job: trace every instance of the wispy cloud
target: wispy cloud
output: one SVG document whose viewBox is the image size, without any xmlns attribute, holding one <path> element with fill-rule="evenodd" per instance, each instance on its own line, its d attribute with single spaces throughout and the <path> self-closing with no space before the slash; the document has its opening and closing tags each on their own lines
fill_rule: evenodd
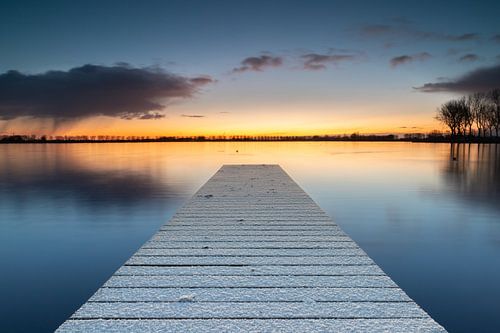
<svg viewBox="0 0 500 333">
<path fill-rule="evenodd" d="M 160 119 L 165 117 L 166 116 L 162 113 L 156 112 L 148 112 L 150 113 L 146 113 L 138 117 L 138 119 L 147 120 L 156 119 Z M 132 119 L 135 117 L 131 117 L 129 118 L 123 118 L 126 119 Z"/>
<path fill-rule="evenodd" d="M 460 62 L 474 62 L 478 60 L 479 60 L 479 56 L 475 54 L 470 53 L 462 56 L 457 60 Z"/>
<path fill-rule="evenodd" d="M 232 70 L 233 73 L 241 73 L 249 71 L 262 71 L 267 68 L 276 67 L 280 67 L 283 63 L 283 58 L 278 56 L 264 55 L 259 56 L 249 57 L 241 61 L 241 66 L 237 67 Z"/>
<path fill-rule="evenodd" d="M 425 61 L 431 58 L 433 56 L 427 52 L 416 53 L 418 54 L 408 55 L 404 55 L 393 57 L 390 61 L 390 66 L 394 68 L 404 64 L 410 63 L 416 61 Z"/>
<path fill-rule="evenodd" d="M 216 80 L 210 76 L 206 75 L 201 75 L 203 76 L 195 77 L 190 79 L 190 82 L 195 84 L 198 85 L 203 85 L 216 82 Z"/>
<path fill-rule="evenodd" d="M 206 116 L 202 115 L 194 114 L 195 115 L 182 114 L 181 117 L 196 118 L 203 118 Z"/>
<path fill-rule="evenodd" d="M 392 25 L 384 24 L 372 24 L 370 25 L 366 25 L 361 27 L 360 31 L 361 35 L 365 36 L 366 37 L 375 37 L 382 36 L 390 34 L 392 34 L 396 31 Z"/>
<path fill-rule="evenodd" d="M 436 38 L 441 39 L 443 39 L 451 41 L 466 41 L 477 40 L 480 38 L 479 34 L 475 33 L 467 33 L 459 35 L 454 35 L 450 34 L 446 35 L 444 34 L 435 33 L 431 34 Z"/>
<path fill-rule="evenodd" d="M 371 38 L 403 38 L 407 39 L 408 38 L 432 40 L 456 42 L 460 42 L 471 41 L 480 39 L 480 35 L 473 32 L 468 32 L 460 34 L 449 34 L 431 31 L 427 31 L 416 28 L 412 22 L 402 20 L 392 20 L 392 22 L 387 24 L 373 24 L 362 26 L 359 31 L 361 36 Z"/>
<path fill-rule="evenodd" d="M 67 71 L 50 71 L 38 74 L 24 74 L 17 71 L 9 71 L 0 75 L 0 119 L 8 120 L 20 117 L 52 118 L 58 121 L 75 120 L 95 116 L 104 116 L 117 117 L 125 119 L 156 119 L 164 117 L 162 111 L 168 101 L 178 98 L 191 98 L 197 93 L 200 87 L 214 81 L 209 76 L 193 77 L 187 77 L 173 74 L 159 68 L 138 68 L 122 63 L 113 66 L 87 65 L 73 68 Z"/>
<path fill-rule="evenodd" d="M 326 69 L 328 64 L 333 64 L 335 65 L 341 62 L 357 60 L 358 56 L 357 54 L 327 54 L 307 53 L 309 54 L 302 55 L 301 58 L 303 61 L 303 68 L 309 70 L 321 70 Z"/>
<path fill-rule="evenodd" d="M 491 90 L 492 89 L 500 87 L 500 64 L 494 66 L 479 68 L 469 72 L 461 76 L 456 79 L 439 82 L 427 83 L 419 87 L 413 88 L 422 92 L 445 92 L 468 93 Z"/>
<path fill-rule="evenodd" d="M 500 34 L 497 34 L 493 36 L 492 35 L 491 40 L 495 42 L 500 43 Z"/>
</svg>

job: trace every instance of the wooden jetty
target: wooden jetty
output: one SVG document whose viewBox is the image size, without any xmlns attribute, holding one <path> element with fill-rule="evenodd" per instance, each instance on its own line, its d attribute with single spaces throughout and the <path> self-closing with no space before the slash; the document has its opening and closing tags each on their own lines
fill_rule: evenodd
<svg viewBox="0 0 500 333">
<path fill-rule="evenodd" d="M 350 237 L 346 235 L 278 165 L 225 165 L 198 191 L 188 203 L 123 265 L 88 301 L 60 326 L 57 332 L 322 332 L 444 332 L 446 331 L 404 293 L 367 255 Z"/>
</svg>

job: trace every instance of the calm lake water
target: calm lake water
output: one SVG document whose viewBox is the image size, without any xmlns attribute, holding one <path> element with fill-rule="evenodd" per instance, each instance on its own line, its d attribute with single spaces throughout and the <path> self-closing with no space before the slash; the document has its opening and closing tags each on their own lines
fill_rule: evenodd
<svg viewBox="0 0 500 333">
<path fill-rule="evenodd" d="M 279 163 L 353 239 L 419 304 L 450 332 L 500 332 L 500 147 L 495 145 L 462 145 L 452 152 L 449 144 L 307 142 L 303 143 L 151 143 L 0 145 L 0 308 L 2 332 L 51 332 L 93 294 L 97 288 L 170 218 L 177 209 L 224 163 Z M 450 154 L 459 157 L 454 161 Z"/>
</svg>

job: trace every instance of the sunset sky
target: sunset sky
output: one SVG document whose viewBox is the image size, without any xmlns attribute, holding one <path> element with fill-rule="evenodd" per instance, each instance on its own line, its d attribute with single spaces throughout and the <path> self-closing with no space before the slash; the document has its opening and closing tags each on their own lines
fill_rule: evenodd
<svg viewBox="0 0 500 333">
<path fill-rule="evenodd" d="M 244 135 L 261 134 L 280 135 L 295 134 L 392 133 L 425 132 L 442 127 L 433 119 L 437 107 L 447 99 L 471 92 L 500 87 L 500 1 L 145 1 L 123 1 L 1 1 L 0 10 L 0 133 L 91 135 Z"/>
</svg>

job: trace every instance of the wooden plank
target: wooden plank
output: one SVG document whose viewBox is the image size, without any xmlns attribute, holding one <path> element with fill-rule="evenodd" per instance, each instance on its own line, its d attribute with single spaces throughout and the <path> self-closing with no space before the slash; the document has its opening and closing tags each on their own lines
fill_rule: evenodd
<svg viewBox="0 0 500 333">
<path fill-rule="evenodd" d="M 240 230 L 236 229 L 232 230 L 228 229 L 222 230 L 210 230 L 208 229 L 199 231 L 206 237 L 209 236 L 215 237 L 224 236 L 273 236 L 277 237 L 304 236 L 330 236 L 345 235 L 340 229 L 332 228 L 333 229 L 319 230 L 285 230 Z M 162 229 L 156 234 L 160 236 L 189 236 L 193 234 L 193 230 L 174 230 Z"/>
<path fill-rule="evenodd" d="M 384 303 L 368 302 L 233 302 L 178 302 L 174 303 L 166 302 L 132 302 L 128 303 L 122 302 L 97 303 L 87 302 L 73 315 L 73 319 L 116 318 L 188 319 L 201 318 L 209 319 L 216 318 L 254 318 L 273 319 L 288 318 L 292 319 L 297 318 L 305 319 L 326 318 L 426 318 L 427 314 L 412 302 L 388 302 Z"/>
<path fill-rule="evenodd" d="M 407 302 L 411 300 L 400 288 L 331 288 L 327 287 L 305 288 L 297 288 L 287 287 L 285 288 L 173 288 L 102 288 L 88 301 L 95 302 L 175 302 L 190 297 L 191 301 L 202 302 L 310 302 L 362 302 L 376 302 L 382 300 L 392 302 Z"/>
<path fill-rule="evenodd" d="M 215 241 L 228 242 L 245 242 L 249 241 L 256 242 L 273 242 L 271 241 L 280 242 L 324 242 L 329 241 L 333 242 L 341 240 L 351 240 L 346 234 L 341 234 L 330 236 L 315 236 L 293 235 L 295 236 L 288 235 L 272 236 L 268 235 L 250 236 L 241 236 L 219 235 L 216 237 L 198 234 L 190 236 L 188 235 L 176 235 L 169 233 L 159 232 L 151 238 L 154 241 L 180 241 L 185 242 L 189 241 L 194 242 Z"/>
<path fill-rule="evenodd" d="M 192 248 L 199 249 L 203 248 L 222 249 L 243 249 L 247 248 L 254 249 L 264 248 L 271 249 L 324 249 L 347 248 L 358 248 L 358 245 L 354 242 L 345 238 L 341 238 L 341 240 L 332 241 L 310 242 L 291 242 L 269 241 L 237 242 L 211 241 L 196 242 L 190 241 L 149 241 L 141 248 L 168 248 L 173 249 Z"/>
<path fill-rule="evenodd" d="M 220 265 L 258 266 L 277 265 L 350 265 L 372 265 L 373 261 L 368 256 L 348 256 L 326 257 L 297 257 L 287 256 L 265 257 L 248 257 L 244 256 L 234 257 L 214 256 L 210 257 L 190 256 L 160 256 L 156 257 L 150 256 L 145 257 L 135 255 L 126 262 L 127 265 L 138 265 L 161 266 L 170 265 L 181 266 L 203 265 L 207 266 Z"/>
<path fill-rule="evenodd" d="M 152 249 L 148 248 L 141 248 L 136 253 L 136 255 L 143 256 L 255 256 L 259 257 L 278 256 L 299 256 L 303 257 L 316 256 L 363 256 L 366 254 L 359 248 L 340 248 L 318 249 L 237 249 L 184 249 L 161 249 L 156 248 Z"/>
<path fill-rule="evenodd" d="M 59 333 L 78 332 L 138 333 L 163 332 L 204 332 L 215 333 L 224 332 L 229 333 L 252 332 L 343 332 L 398 333 L 440 333 L 446 331 L 429 318 L 367 319 L 277 319 L 273 320 L 257 319 L 196 319 L 170 320 L 144 319 L 138 319 L 118 320 L 114 319 L 110 320 L 97 319 L 91 320 L 69 320 L 62 325 L 58 331 Z"/>
<path fill-rule="evenodd" d="M 210 225 L 203 225 L 199 226 L 185 225 L 170 225 L 159 229 L 171 233 L 175 231 L 178 232 L 188 232 L 192 234 L 193 231 L 222 233 L 228 231 L 250 231 L 255 232 L 270 231 L 293 232 L 297 231 L 301 232 L 306 231 L 316 231 L 327 232 L 331 230 L 340 230 L 340 227 L 328 225 L 320 226 L 314 225 L 310 226 L 280 225 L 274 226 L 264 225 L 259 225 Z"/>
<path fill-rule="evenodd" d="M 236 287 L 245 288 L 270 287 L 326 287 L 333 286 L 345 288 L 374 287 L 383 287 L 387 288 L 396 287 L 395 283 L 387 276 L 244 276 L 240 275 L 230 276 L 131 276 L 122 276 L 114 275 L 103 285 L 106 287 L 165 287 L 171 288 L 182 287 L 223 287 L 232 288 Z"/>
<path fill-rule="evenodd" d="M 311 265 L 293 266 L 197 266 L 122 266 L 115 274 L 115 276 L 120 275 L 146 276 L 161 275 L 207 275 L 211 276 L 224 275 L 257 275 L 280 276 L 308 275 L 315 276 L 325 275 L 329 276 L 338 275 L 348 276 L 363 275 L 385 275 L 377 265 L 373 265 L 351 266 L 344 265 L 316 266 Z"/>
</svg>

